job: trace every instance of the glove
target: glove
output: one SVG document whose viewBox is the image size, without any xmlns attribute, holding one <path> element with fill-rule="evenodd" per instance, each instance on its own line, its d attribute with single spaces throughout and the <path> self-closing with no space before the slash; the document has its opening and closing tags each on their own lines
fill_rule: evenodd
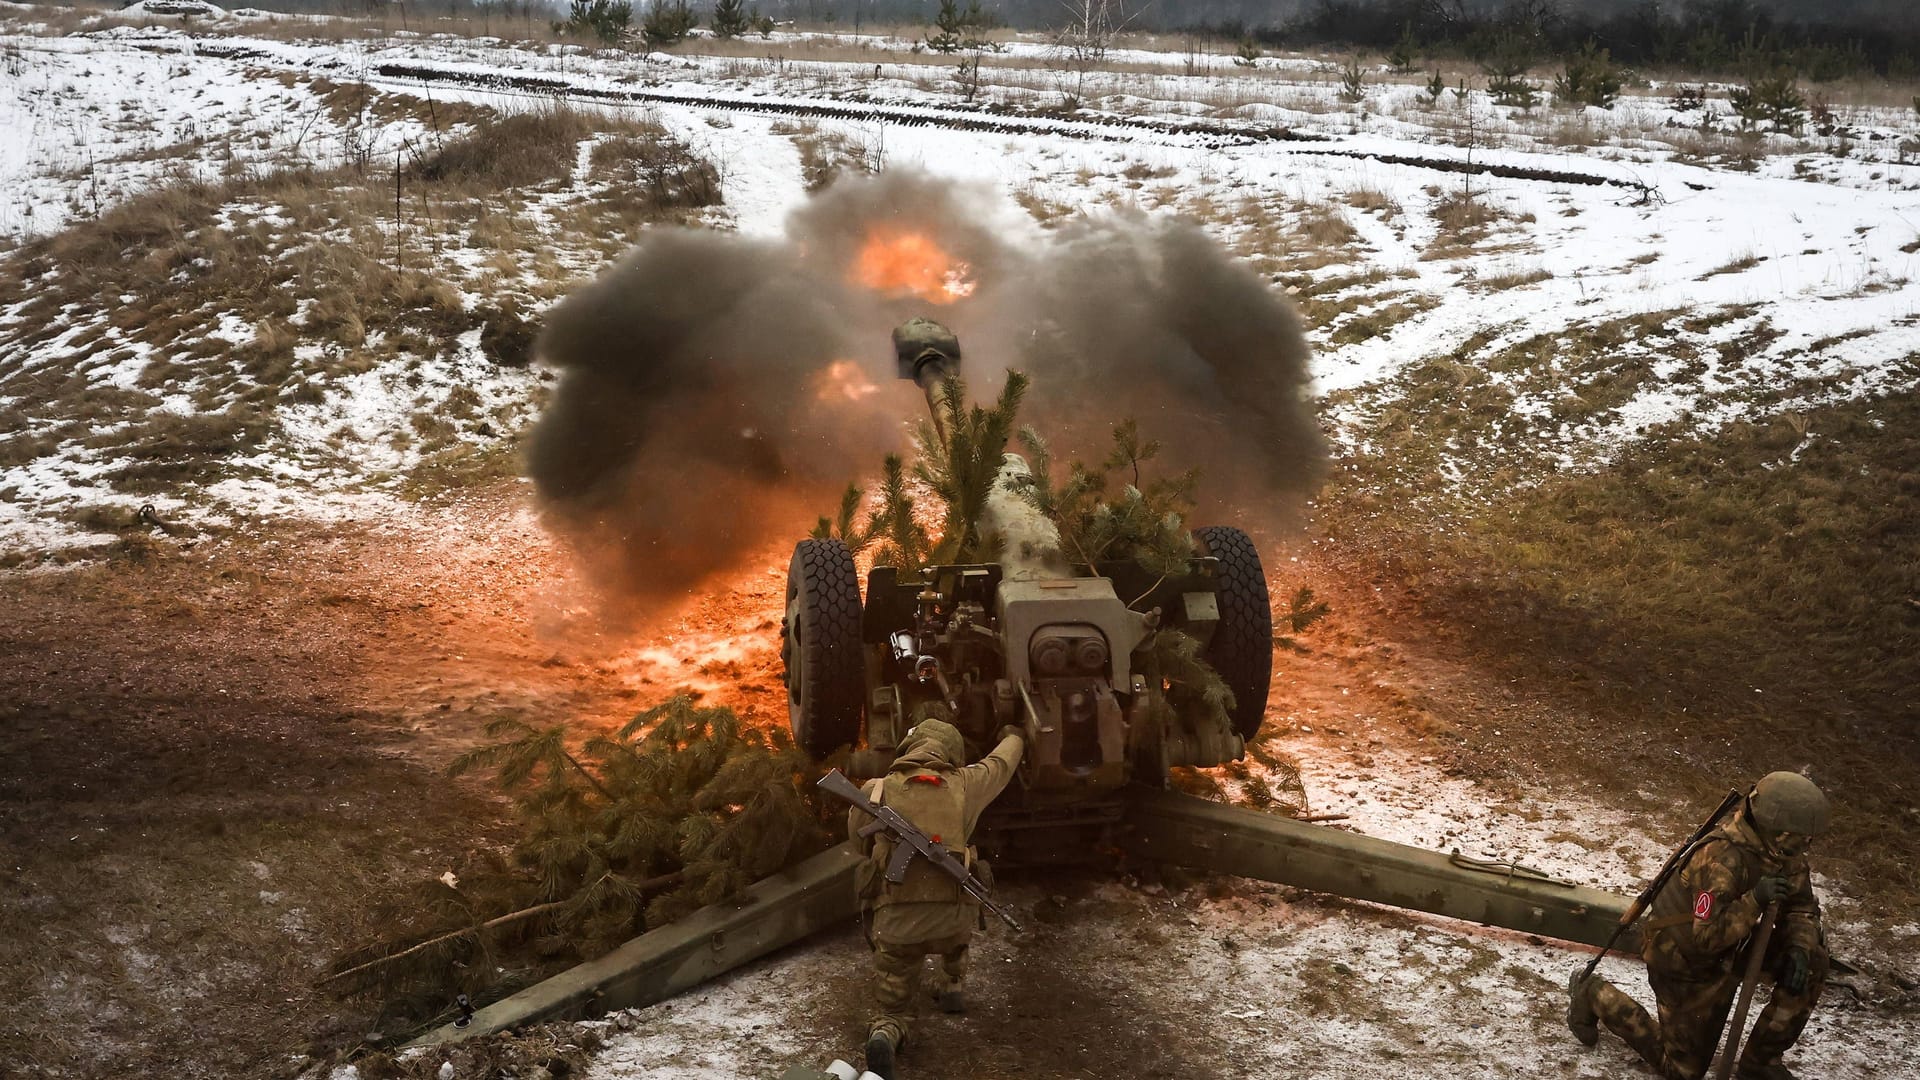
<svg viewBox="0 0 1920 1080">
<path fill-rule="evenodd" d="M 1021 738 L 1024 742 L 1025 734 L 1024 730 L 1019 727 L 1012 725 L 1005 725 L 998 730 L 996 737 L 996 741 L 1003 741 L 1008 738 Z"/>
<path fill-rule="evenodd" d="M 1810 973 L 1810 956 L 1804 948 L 1792 947 L 1785 951 L 1779 962 L 1775 973 L 1777 985 L 1791 994 L 1800 994 L 1805 991 Z"/>
<path fill-rule="evenodd" d="M 1753 897 L 1764 907 L 1784 899 L 1790 895 L 1792 891 L 1786 878 L 1780 875 L 1768 875 L 1759 879 L 1753 890 Z"/>
</svg>

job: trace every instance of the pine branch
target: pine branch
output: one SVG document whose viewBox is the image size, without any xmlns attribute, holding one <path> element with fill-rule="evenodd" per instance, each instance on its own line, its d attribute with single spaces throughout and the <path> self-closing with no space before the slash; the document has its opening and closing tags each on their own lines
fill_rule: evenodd
<svg viewBox="0 0 1920 1080">
<path fill-rule="evenodd" d="M 617 801 L 614 796 L 604 785 L 596 775 L 589 770 L 570 752 L 563 748 L 560 752 L 567 762 L 600 794 L 610 802 Z"/>
</svg>

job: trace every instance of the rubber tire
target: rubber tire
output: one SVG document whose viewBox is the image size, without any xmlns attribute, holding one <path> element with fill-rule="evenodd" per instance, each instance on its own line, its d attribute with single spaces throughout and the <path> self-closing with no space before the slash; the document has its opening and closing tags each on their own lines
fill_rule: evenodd
<svg viewBox="0 0 1920 1080">
<path fill-rule="evenodd" d="M 1273 624 L 1269 590 L 1257 550 L 1245 532 L 1230 526 L 1208 526 L 1193 531 L 1203 553 L 1218 559 L 1218 624 L 1204 657 L 1234 693 L 1236 704 L 1230 715 L 1234 728 L 1243 739 L 1251 742 L 1261 726 L 1269 696 L 1273 657 Z"/>
<path fill-rule="evenodd" d="M 840 747 L 857 741 L 863 711 L 865 688 L 861 635 L 861 600 L 856 569 L 851 552 L 842 540 L 806 539 L 797 543 L 789 568 L 782 658 L 786 666 L 791 730 L 797 744 L 816 759 L 824 758 Z"/>
</svg>

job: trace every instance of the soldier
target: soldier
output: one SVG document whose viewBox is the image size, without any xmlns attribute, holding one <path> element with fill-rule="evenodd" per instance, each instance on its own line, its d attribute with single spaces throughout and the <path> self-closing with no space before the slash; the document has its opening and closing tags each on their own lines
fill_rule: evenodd
<svg viewBox="0 0 1920 1080">
<path fill-rule="evenodd" d="M 867 842 L 857 833 L 872 817 L 857 808 L 849 811 L 849 833 L 857 842 L 873 844 L 857 877 L 863 911 L 872 911 L 870 938 L 874 951 L 873 1014 L 865 1050 L 868 1070 L 891 1080 L 894 1055 L 908 1031 L 910 1008 L 925 956 L 936 953 L 942 961 L 935 997 L 945 1012 L 964 1012 L 964 984 L 971 936 L 980 920 L 980 905 L 952 879 L 923 858 L 913 858 L 900 885 L 887 883 L 884 874 L 894 841 L 883 832 Z M 985 759 L 963 768 L 965 753 L 961 732 L 947 722 L 928 718 L 910 731 L 887 775 L 865 785 L 868 799 L 892 807 L 935 843 L 942 844 L 972 868 L 975 855 L 968 842 L 982 812 L 1008 784 L 1024 753 L 1024 740 L 1016 727 L 1001 728 L 999 742 Z"/>
<path fill-rule="evenodd" d="M 1775 986 L 1739 1057 L 1737 1075 L 1745 1080 L 1794 1080 L 1780 1059 L 1800 1035 L 1823 988 L 1829 962 L 1805 853 L 1811 838 L 1825 831 L 1829 813 L 1826 797 L 1811 781 L 1794 772 L 1774 772 L 1758 781 L 1736 814 L 1685 854 L 1679 870 L 1652 901 L 1641 947 L 1659 1011 L 1658 1025 L 1639 1004 L 1598 975 L 1583 981 L 1577 969 L 1570 981 L 1569 1027 L 1587 1047 L 1598 1042 L 1597 1020 L 1619 1036 L 1667 1080 L 1698 1080 L 1705 1075 L 1746 968 L 1750 940 L 1769 904 L 1781 904 L 1763 963 Z"/>
</svg>

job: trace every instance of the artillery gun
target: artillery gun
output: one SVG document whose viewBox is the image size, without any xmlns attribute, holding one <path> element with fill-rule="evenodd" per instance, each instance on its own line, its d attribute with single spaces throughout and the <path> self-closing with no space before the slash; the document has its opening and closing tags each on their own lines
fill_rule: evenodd
<svg viewBox="0 0 1920 1080">
<path fill-rule="evenodd" d="M 1219 525 L 1194 531 L 1195 552 L 1184 572 L 1155 574 L 1130 559 L 1069 566 L 1055 527 L 1018 494 L 1031 479 L 1023 458 L 1008 453 L 981 515 L 980 531 L 999 536 L 1001 557 L 993 563 L 930 565 L 907 571 L 881 564 L 868 572 L 863 603 L 853 552 L 839 539 L 802 539 L 790 560 L 782 634 L 790 723 L 797 743 L 818 759 L 853 745 L 848 771 L 859 778 L 882 775 L 910 729 L 927 718 L 953 723 L 977 758 L 1007 724 L 1024 730 L 1027 748 L 1018 779 L 985 815 L 977 839 L 984 853 L 1008 862 L 1055 862 L 1105 846 L 1093 842 L 1120 820 L 1128 785 L 1160 786 L 1172 766 L 1212 767 L 1241 758 L 1264 716 L 1271 674 L 1272 624 L 1268 587 L 1256 548 L 1242 530 Z M 961 364 L 958 340 L 940 324 L 916 318 L 893 332 L 899 373 L 924 389 L 940 442 L 948 440 L 937 395 Z M 1152 647 L 1158 635 L 1188 634 L 1233 692 L 1234 705 L 1223 713 L 1169 679 Z"/>
<path fill-rule="evenodd" d="M 863 599 L 852 551 L 839 539 L 800 540 L 790 563 L 783 636 L 790 723 L 797 742 L 819 759 L 851 745 L 850 772 L 879 776 L 911 726 L 934 716 L 959 726 L 977 757 L 1004 723 L 1024 728 L 1029 746 L 1019 779 L 982 819 L 976 841 L 987 856 L 1015 863 L 1051 863 L 1113 852 L 1593 945 L 1632 946 L 1628 898 L 1555 880 L 1522 866 L 1434 852 L 1166 790 L 1170 767 L 1219 765 L 1240 758 L 1266 712 L 1272 661 L 1270 597 L 1257 550 L 1241 530 L 1214 526 L 1194 531 L 1196 553 L 1183 573 L 1152 576 L 1127 561 L 1073 566 L 1058 555 L 1059 537 L 1018 495 L 1026 463 L 1009 454 L 983 516 L 1004 542 L 999 562 L 870 570 Z M 416 1039 L 413 1046 L 431 1046 L 529 1024 L 658 1002 L 828 927 L 850 925 L 858 913 L 852 881 L 863 855 L 844 843 L 756 883 L 735 901 L 710 906 Z M 959 343 L 939 325 L 917 319 L 894 333 L 900 373 L 924 389 L 938 430 L 942 414 L 935 395 L 959 362 Z M 1182 694 L 1155 660 L 1154 634 L 1190 634 L 1234 694 L 1234 706 L 1223 715 Z"/>
</svg>

